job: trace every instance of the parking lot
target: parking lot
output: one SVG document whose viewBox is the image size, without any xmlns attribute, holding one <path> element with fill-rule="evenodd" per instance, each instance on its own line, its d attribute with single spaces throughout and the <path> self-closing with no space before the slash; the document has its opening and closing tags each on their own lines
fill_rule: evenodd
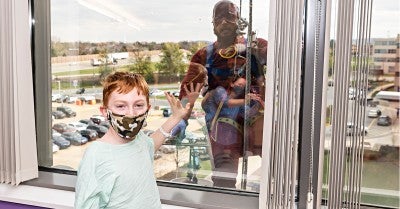
<svg viewBox="0 0 400 209">
<path fill-rule="evenodd" d="M 53 153 L 53 167 L 65 169 L 76 170 L 83 155 L 85 150 L 92 142 L 87 143 L 79 146 L 72 145 L 65 149 L 59 150 Z M 58 103 L 53 102 L 53 108 L 56 108 L 60 106 L 65 106 L 69 107 L 76 112 L 76 117 L 65 118 L 61 119 L 54 119 L 52 124 L 59 123 L 69 123 L 78 121 L 81 119 L 88 119 L 94 115 L 100 115 L 100 104 L 90 104 L 86 103 L 82 105 Z M 161 157 L 154 160 L 155 174 L 157 178 L 161 177 L 176 170 L 177 162 L 177 157 L 175 153 L 160 153 Z M 162 110 L 152 108 L 149 112 L 145 129 L 151 130 L 155 130 L 161 126 L 168 118 L 163 117 Z M 179 165 L 180 167 L 187 163 L 189 159 L 189 148 L 179 149 Z M 187 131 L 196 132 L 202 135 L 200 123 L 195 119 L 189 119 L 189 124 Z"/>
</svg>

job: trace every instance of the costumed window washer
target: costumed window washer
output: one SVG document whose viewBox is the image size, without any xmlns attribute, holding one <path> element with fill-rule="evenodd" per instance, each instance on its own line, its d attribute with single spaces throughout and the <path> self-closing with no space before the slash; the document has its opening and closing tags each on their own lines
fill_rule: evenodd
<svg viewBox="0 0 400 209">
<path fill-rule="evenodd" d="M 260 99 L 255 99 L 258 101 L 251 101 L 249 109 L 253 109 L 254 115 L 254 121 L 262 117 L 262 113 L 264 96 L 264 85 L 265 79 L 263 70 L 266 63 L 268 42 L 264 39 L 260 38 L 251 38 L 251 57 L 247 58 L 246 48 L 249 38 L 245 38 L 242 31 L 246 28 L 246 23 L 240 16 L 240 12 L 238 7 L 230 1 L 223 0 L 216 3 L 213 10 L 213 30 L 218 40 L 197 51 L 193 56 L 187 73 L 181 83 L 181 89 L 179 98 L 184 104 L 186 100 L 185 90 L 190 82 L 194 85 L 205 82 L 206 90 L 203 90 L 204 100 L 212 97 L 206 96 L 219 87 L 219 92 L 227 91 L 229 93 L 234 82 L 240 78 L 246 79 L 246 63 L 251 61 L 251 71 L 249 80 L 251 88 L 251 93 L 257 94 Z M 180 126 L 173 129 L 177 132 L 184 133 L 187 122 L 181 121 Z M 212 127 L 212 117 L 207 117 L 206 123 L 210 134 Z M 217 111 L 212 112 L 206 112 L 212 109 L 218 109 L 218 107 L 208 108 L 203 108 L 208 115 L 213 114 L 215 115 Z M 244 112 L 244 93 L 242 99 L 242 101 L 239 105 Z M 261 147 L 261 143 L 254 140 L 250 143 L 250 147 L 258 143 Z M 237 123 L 243 127 L 245 121 L 238 119 Z M 234 154 L 234 161 L 243 154 Z M 250 121 L 248 125 L 254 125 L 254 122 Z M 218 184 L 214 180 L 214 185 L 218 186 Z M 260 129 L 261 134 L 257 134 L 262 136 L 262 129 Z M 220 165 L 214 161 L 214 165 Z M 221 184 L 221 186 L 225 186 L 229 184 Z M 219 153 L 212 153 L 214 156 Z M 254 107 L 259 108 L 254 111 Z M 231 182 L 228 187 L 232 187 Z M 257 153 L 261 153 L 260 149 Z"/>
</svg>

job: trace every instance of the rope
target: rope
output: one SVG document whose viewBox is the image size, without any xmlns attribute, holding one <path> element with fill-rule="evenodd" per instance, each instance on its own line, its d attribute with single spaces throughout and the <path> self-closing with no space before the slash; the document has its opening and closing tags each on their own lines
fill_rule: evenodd
<svg viewBox="0 0 400 209">
<path fill-rule="evenodd" d="M 246 80 L 245 95 L 248 95 L 250 93 L 251 73 L 251 60 L 252 52 L 251 54 L 252 36 L 253 35 L 252 28 L 252 0 L 249 0 L 249 13 L 248 32 L 246 56 Z M 241 185 L 241 189 L 245 190 L 246 189 L 247 179 L 247 174 L 248 158 L 247 154 L 248 146 L 248 131 L 246 126 L 244 129 L 243 151 L 242 172 Z M 250 99 L 246 97 L 245 102 L 245 123 L 243 124 L 248 124 L 249 116 Z"/>
</svg>

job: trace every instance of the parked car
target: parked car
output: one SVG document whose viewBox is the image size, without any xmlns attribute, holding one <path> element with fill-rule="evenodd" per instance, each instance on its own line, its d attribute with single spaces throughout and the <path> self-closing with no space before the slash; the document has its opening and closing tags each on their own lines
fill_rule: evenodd
<svg viewBox="0 0 400 209">
<path fill-rule="evenodd" d="M 390 117 L 386 115 L 382 115 L 384 116 L 381 116 L 378 118 L 377 125 L 382 126 L 390 126 L 392 123 L 392 121 Z"/>
<path fill-rule="evenodd" d="M 54 129 L 52 129 L 52 137 L 61 136 L 61 133 L 60 133 Z"/>
<path fill-rule="evenodd" d="M 88 125 L 90 125 L 95 123 L 90 119 L 82 119 L 80 120 L 78 121 L 85 124 Z"/>
<path fill-rule="evenodd" d="M 71 103 L 75 103 L 77 101 L 78 97 L 72 96 L 70 97 L 68 97 L 65 102 L 71 104 Z"/>
<path fill-rule="evenodd" d="M 52 111 L 52 116 L 54 116 L 54 119 L 61 119 L 66 117 L 66 114 L 64 112 L 56 110 L 57 111 Z"/>
<path fill-rule="evenodd" d="M 62 103 L 67 101 L 66 100 L 70 97 L 66 95 L 62 95 L 56 99 L 57 104 L 58 103 Z"/>
<path fill-rule="evenodd" d="M 71 109 L 70 107 L 64 106 L 59 106 L 61 107 L 57 107 L 56 110 L 61 111 L 65 113 L 67 117 L 74 117 L 76 116 L 76 112 Z"/>
<path fill-rule="evenodd" d="M 379 105 L 379 101 L 375 100 L 371 100 L 373 99 L 369 100 L 368 101 L 368 106 L 373 107 L 377 107 L 375 106 Z"/>
<path fill-rule="evenodd" d="M 77 94 L 83 94 L 85 92 L 85 88 L 81 88 L 77 90 L 76 93 Z"/>
<path fill-rule="evenodd" d="M 154 153 L 154 158 L 155 160 L 161 158 L 162 156 L 162 152 L 158 150 Z"/>
<path fill-rule="evenodd" d="M 67 125 L 69 125 L 73 127 L 79 131 L 84 130 L 86 129 L 88 125 L 84 123 L 78 122 L 71 122 Z"/>
<path fill-rule="evenodd" d="M 66 132 L 62 134 L 62 138 L 63 137 L 71 142 L 71 144 L 78 146 L 87 143 L 88 139 L 87 138 L 82 136 L 80 133 L 76 132 Z"/>
<path fill-rule="evenodd" d="M 60 147 L 58 145 L 54 144 L 54 141 L 53 144 L 52 149 L 53 153 L 54 153 L 60 150 Z"/>
<path fill-rule="evenodd" d="M 104 136 L 104 134 L 109 130 L 105 127 L 97 124 L 91 124 L 93 125 L 88 125 L 87 129 L 91 129 L 96 131 L 98 133 L 98 137 L 100 137 L 100 138 Z"/>
<path fill-rule="evenodd" d="M 334 82 L 333 79 L 329 79 L 328 82 L 328 86 L 334 86 Z"/>
<path fill-rule="evenodd" d="M 71 144 L 72 143 L 64 138 L 65 137 L 59 136 L 53 136 L 52 139 L 53 143 L 57 145 L 57 147 L 58 145 L 60 149 L 64 149 L 68 148 Z"/>
<path fill-rule="evenodd" d="M 168 154 L 170 153 L 174 153 L 176 150 L 176 146 L 174 145 L 164 145 L 160 146 L 159 150 L 163 153 Z"/>
<path fill-rule="evenodd" d="M 150 96 L 164 96 L 164 94 L 165 96 L 164 91 L 156 89 L 152 89 L 151 91 L 150 89 Z"/>
<path fill-rule="evenodd" d="M 108 129 L 109 129 L 111 125 L 110 124 L 108 121 L 102 121 L 98 124 L 105 127 Z"/>
<path fill-rule="evenodd" d="M 171 94 L 175 97 L 179 97 L 180 91 L 178 90 L 176 91 L 172 91 L 172 93 Z"/>
<path fill-rule="evenodd" d="M 62 95 L 60 94 L 52 94 L 52 102 L 56 102 L 57 99 L 62 97 Z"/>
<path fill-rule="evenodd" d="M 352 100 L 357 98 L 357 97 L 361 98 L 365 96 L 365 91 L 364 91 L 361 89 L 357 89 L 350 87 L 349 90 L 349 94 L 348 98 Z"/>
<path fill-rule="evenodd" d="M 92 115 L 94 116 L 90 117 L 90 121 L 91 119 L 95 124 L 99 124 L 103 121 L 105 121 L 105 118 L 103 116 L 99 115 Z"/>
<path fill-rule="evenodd" d="M 368 117 L 371 118 L 376 118 L 380 116 L 381 115 L 381 111 L 378 109 L 370 109 L 368 112 Z"/>
<path fill-rule="evenodd" d="M 346 134 L 350 136 L 355 135 L 363 135 L 363 136 L 367 135 L 368 131 L 368 128 L 365 127 L 361 125 L 362 126 L 358 127 L 352 123 L 347 123 L 347 129 Z"/>
<path fill-rule="evenodd" d="M 54 124 L 52 128 L 58 132 L 60 133 L 69 132 L 74 132 L 78 131 L 73 127 L 68 125 L 69 124 L 63 123 L 58 123 Z"/>
<path fill-rule="evenodd" d="M 96 100 L 95 96 L 91 95 L 84 95 L 77 98 L 83 102 L 86 102 L 94 100 Z"/>
<path fill-rule="evenodd" d="M 163 109 L 163 115 L 164 117 L 168 117 L 172 114 L 172 110 L 170 108 L 167 108 Z"/>
<path fill-rule="evenodd" d="M 96 131 L 92 129 L 83 129 L 85 130 L 80 130 L 80 134 L 85 137 L 90 141 L 94 140 L 98 138 L 98 134 L 97 131 Z"/>
</svg>

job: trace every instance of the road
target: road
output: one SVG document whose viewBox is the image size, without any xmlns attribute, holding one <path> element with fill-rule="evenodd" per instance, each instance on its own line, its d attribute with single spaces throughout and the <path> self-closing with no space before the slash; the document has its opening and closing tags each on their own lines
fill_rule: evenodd
<svg viewBox="0 0 400 209">
<path fill-rule="evenodd" d="M 56 63 L 52 64 L 52 73 L 67 72 L 71 72 L 72 75 L 74 71 L 76 71 L 86 69 L 94 69 L 99 67 L 97 66 L 92 66 L 90 63 L 90 61 L 81 61 L 79 62 L 72 62 L 60 63 Z M 122 59 L 124 60 L 118 60 L 116 65 L 110 65 L 116 67 L 134 63 L 132 59 Z"/>
</svg>

